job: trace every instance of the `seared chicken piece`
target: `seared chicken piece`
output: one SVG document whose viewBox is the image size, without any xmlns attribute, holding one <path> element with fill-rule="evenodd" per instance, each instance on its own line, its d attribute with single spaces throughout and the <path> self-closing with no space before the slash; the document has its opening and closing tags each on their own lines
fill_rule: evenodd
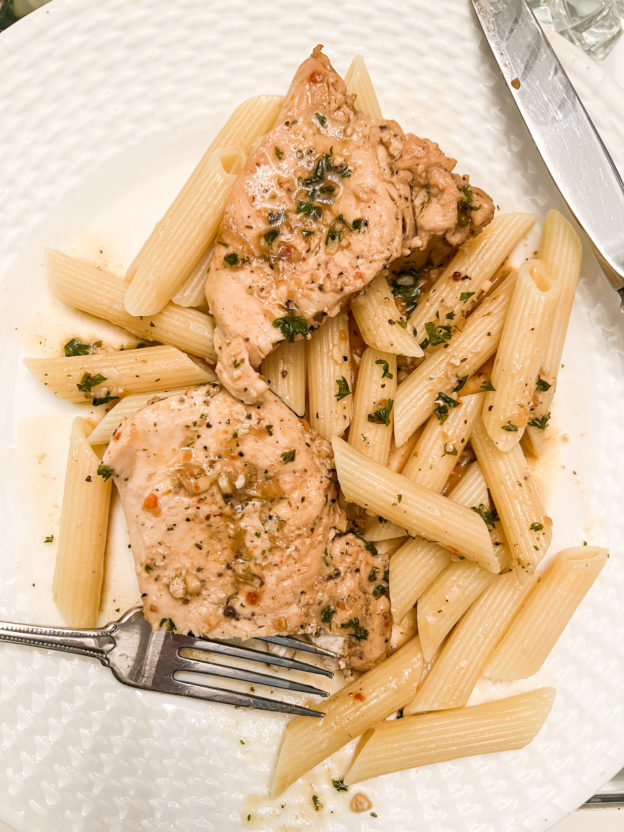
<svg viewBox="0 0 624 832">
<path fill-rule="evenodd" d="M 159 400 L 127 419 L 113 437 L 103 462 L 113 468 L 127 521 L 146 618 L 155 627 L 163 626 L 198 635 L 245 638 L 268 635 L 329 633 L 342 636 L 349 665 L 365 670 L 384 654 L 391 630 L 387 592 L 387 559 L 352 534 L 344 534 L 347 519 L 338 504 L 329 443 L 311 430 L 270 392 L 256 406 L 246 406 L 215 384 L 187 390 L 186 394 Z"/>
<path fill-rule="evenodd" d="M 217 372 L 223 384 L 236 396 L 250 403 L 260 400 L 267 386 L 254 370 L 280 340 L 304 337 L 320 325 L 325 316 L 335 316 L 349 299 L 395 259 L 417 251 L 424 258 L 429 247 L 442 240 L 455 247 L 492 218 L 493 204 L 486 194 L 470 187 L 467 180 L 452 173 L 456 161 L 445 156 L 435 143 L 404 133 L 396 122 L 374 119 L 357 111 L 355 100 L 318 46 L 296 73 L 276 125 L 252 155 L 234 185 L 227 204 L 206 283 L 206 298 L 216 321 L 215 342 L 219 357 Z"/>
</svg>

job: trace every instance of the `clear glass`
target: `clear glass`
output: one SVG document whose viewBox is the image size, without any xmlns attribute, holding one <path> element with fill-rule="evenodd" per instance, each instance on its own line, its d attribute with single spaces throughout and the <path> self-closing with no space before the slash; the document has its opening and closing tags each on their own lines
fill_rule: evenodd
<svg viewBox="0 0 624 832">
<path fill-rule="evenodd" d="M 614 45 L 622 30 L 618 6 L 624 5 L 624 0 L 527 0 L 528 4 L 535 12 L 540 22 L 552 27 L 561 34 L 597 59 L 605 57 Z"/>
</svg>

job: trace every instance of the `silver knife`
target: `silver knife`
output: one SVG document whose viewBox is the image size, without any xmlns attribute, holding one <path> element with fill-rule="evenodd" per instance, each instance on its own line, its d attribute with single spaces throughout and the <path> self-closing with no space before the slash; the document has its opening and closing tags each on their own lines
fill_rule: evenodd
<svg viewBox="0 0 624 832">
<path fill-rule="evenodd" d="M 472 0 L 483 30 L 516 104 L 553 179 L 572 212 L 589 237 L 600 264 L 611 285 L 620 294 L 621 306 L 624 312 L 624 183 L 591 120 L 535 17 L 523 0 Z"/>
</svg>

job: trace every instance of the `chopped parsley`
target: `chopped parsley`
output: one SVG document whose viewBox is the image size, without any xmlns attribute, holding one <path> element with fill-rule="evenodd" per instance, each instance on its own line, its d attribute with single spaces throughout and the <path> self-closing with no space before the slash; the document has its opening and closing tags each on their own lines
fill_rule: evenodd
<svg viewBox="0 0 624 832">
<path fill-rule="evenodd" d="M 269 248 L 271 248 L 273 244 L 279 233 L 277 229 L 273 229 L 263 235 L 266 243 Z"/>
<path fill-rule="evenodd" d="M 354 632 L 350 634 L 358 641 L 364 640 L 368 639 L 368 630 L 360 626 L 359 618 L 355 617 L 339 625 L 343 629 L 350 629 Z"/>
<path fill-rule="evenodd" d="M 444 423 L 448 417 L 449 413 L 449 408 L 452 409 L 459 406 L 460 402 L 454 399 L 442 392 L 438 392 L 438 395 L 436 401 L 440 401 L 442 403 L 433 411 L 440 423 Z"/>
<path fill-rule="evenodd" d="M 282 453 L 281 457 L 283 465 L 294 461 L 296 456 L 296 449 L 292 449 Z"/>
<path fill-rule="evenodd" d="M 115 473 L 114 469 L 109 466 L 104 464 L 100 464 L 97 469 L 97 475 L 101 476 L 105 480 L 110 479 Z"/>
<path fill-rule="evenodd" d="M 536 428 L 540 430 L 545 430 L 547 426 L 551 416 L 550 412 L 540 417 L 533 417 L 528 421 L 528 425 Z"/>
<path fill-rule="evenodd" d="M 313 795 L 312 796 L 312 803 L 316 812 L 320 811 L 321 806 L 321 802 L 316 794 L 315 794 Z"/>
<path fill-rule="evenodd" d="M 382 375 L 382 379 L 386 378 L 393 379 L 393 374 L 389 372 L 389 363 L 383 359 L 377 359 L 375 362 L 376 365 L 382 366 L 383 370 Z"/>
<path fill-rule="evenodd" d="M 368 581 L 371 582 L 376 581 L 378 569 L 374 566 L 370 571 L 368 577 Z"/>
<path fill-rule="evenodd" d="M 171 618 L 162 618 L 159 623 L 159 629 L 164 627 L 167 631 L 171 632 L 175 630 L 176 626 L 174 622 Z"/>
<path fill-rule="evenodd" d="M 388 587 L 382 584 L 378 584 L 374 589 L 372 594 L 376 599 L 382 595 L 387 595 L 388 591 Z"/>
<path fill-rule="evenodd" d="M 363 535 L 356 533 L 355 534 L 356 537 L 361 540 L 364 545 L 364 548 L 374 556 L 378 556 L 378 551 L 376 547 L 373 542 L 365 539 Z"/>
<path fill-rule="evenodd" d="M 239 255 L 235 252 L 229 252 L 224 258 L 224 263 L 231 267 L 235 266 L 239 264 Z"/>
<path fill-rule="evenodd" d="M 464 303 L 468 301 L 471 297 L 475 295 L 475 292 L 462 292 L 460 295 L 460 302 Z"/>
<path fill-rule="evenodd" d="M 265 425 L 265 429 L 269 436 L 272 436 L 273 434 L 273 425 Z"/>
<path fill-rule="evenodd" d="M 457 383 L 455 387 L 453 388 L 453 392 L 459 392 L 465 385 L 468 379 L 468 375 L 460 377 L 456 377 L 457 379 Z"/>
<path fill-rule="evenodd" d="M 44 543 L 52 543 L 54 540 L 54 536 L 53 534 L 51 535 L 47 535 L 44 539 Z"/>
<path fill-rule="evenodd" d="M 275 155 L 278 159 L 282 159 L 284 155 L 284 153 L 279 147 L 275 146 L 274 149 Z"/>
<path fill-rule="evenodd" d="M 493 385 L 492 384 L 491 380 L 488 380 L 480 385 L 480 388 L 485 391 L 495 391 L 495 389 Z"/>
<path fill-rule="evenodd" d="M 449 455 L 452 456 L 458 456 L 458 451 L 455 446 L 445 442 L 443 449 L 443 456 Z"/>
<path fill-rule="evenodd" d="M 338 791 L 347 791 L 348 789 L 344 782 L 344 778 L 340 778 L 342 779 L 332 779 L 332 783 L 334 788 Z"/>
<path fill-rule="evenodd" d="M 149 564 L 145 563 L 144 568 L 145 572 L 149 574 L 150 573 L 153 571 L 153 567 Z"/>
<path fill-rule="evenodd" d="M 360 233 L 362 228 L 363 222 L 364 222 L 363 218 L 357 218 L 355 219 L 354 219 L 351 225 L 353 231 L 357 232 L 355 233 Z"/>
<path fill-rule="evenodd" d="M 489 511 L 482 503 L 477 506 L 472 506 L 471 509 L 481 516 L 484 521 L 489 529 L 494 530 L 494 522 L 498 519 L 498 515 L 495 509 Z"/>
<path fill-rule="evenodd" d="M 280 329 L 284 338 L 289 341 L 294 341 L 296 336 L 306 337 L 310 331 L 305 317 L 296 315 L 290 312 L 288 314 L 273 321 L 273 327 Z"/>
<path fill-rule="evenodd" d="M 536 385 L 536 389 L 540 391 L 546 391 L 550 389 L 551 385 L 546 381 L 539 376 L 538 377 Z"/>
<path fill-rule="evenodd" d="M 64 345 L 64 353 L 66 357 L 87 355 L 91 353 L 94 347 L 101 346 L 101 342 L 97 342 L 93 344 L 87 344 L 81 341 L 77 338 L 73 338 Z"/>
<path fill-rule="evenodd" d="M 338 387 L 338 391 L 335 395 L 336 400 L 339 401 L 348 396 L 352 394 L 351 393 L 348 382 L 343 375 L 340 379 L 336 379 L 336 383 Z"/>
<path fill-rule="evenodd" d="M 394 297 L 399 298 L 403 303 L 405 307 L 405 313 L 409 317 L 416 307 L 421 293 L 423 280 L 421 270 L 411 267 L 400 272 L 391 287 Z"/>
<path fill-rule="evenodd" d="M 512 423 L 509 419 L 506 424 L 502 425 L 501 424 L 501 429 L 508 432 L 517 432 L 518 430 L 518 426 L 513 423 Z"/>
<path fill-rule="evenodd" d="M 473 191 L 469 185 L 465 185 L 458 189 L 462 192 L 463 196 L 457 200 L 457 223 L 459 227 L 465 227 L 470 223 L 471 219 L 470 211 L 480 207 L 473 204 Z"/>
<path fill-rule="evenodd" d="M 427 345 L 434 346 L 438 346 L 451 338 L 452 328 L 450 325 L 437 325 L 433 322 L 425 322 L 425 329 L 427 333 Z"/>
<path fill-rule="evenodd" d="M 321 216 L 322 210 L 319 206 L 315 205 L 311 202 L 299 201 L 296 210 L 296 214 L 302 214 L 307 215 L 314 219 L 318 220 Z"/>
<path fill-rule="evenodd" d="M 367 418 L 370 423 L 382 424 L 386 426 L 390 426 L 390 415 L 392 411 L 394 402 L 393 399 L 388 399 L 385 404 L 379 402 L 380 406 L 373 412 L 368 414 Z"/>
<path fill-rule="evenodd" d="M 543 530 L 544 527 L 542 523 L 537 522 L 533 522 L 529 527 L 531 531 L 533 531 L 537 532 Z"/>
<path fill-rule="evenodd" d="M 94 375 L 85 372 L 82 377 L 81 381 L 77 385 L 78 390 L 86 394 L 89 394 L 92 388 L 102 383 L 107 380 L 105 376 L 99 373 Z"/>
<path fill-rule="evenodd" d="M 315 116 L 320 125 L 323 127 L 326 125 L 327 120 L 326 116 L 323 115 L 316 111 Z"/>
<path fill-rule="evenodd" d="M 284 211 L 280 210 L 275 212 L 270 210 L 267 215 L 268 223 L 271 225 L 275 225 L 279 224 L 284 220 L 286 215 Z"/>
<path fill-rule="evenodd" d="M 100 397 L 93 397 L 92 402 L 93 406 L 99 406 L 119 399 L 119 397 L 115 395 L 111 395 L 111 392 L 106 392 L 104 396 Z"/>
<path fill-rule="evenodd" d="M 330 626 L 335 613 L 335 609 L 328 605 L 321 610 L 321 621 Z"/>
</svg>

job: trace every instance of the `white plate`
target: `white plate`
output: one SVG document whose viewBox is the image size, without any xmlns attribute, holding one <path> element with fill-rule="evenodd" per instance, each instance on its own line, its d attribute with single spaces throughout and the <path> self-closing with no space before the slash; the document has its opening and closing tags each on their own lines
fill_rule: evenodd
<svg viewBox="0 0 624 832">
<path fill-rule="evenodd" d="M 3 529 L 0 616 L 14 620 L 59 621 L 49 596 L 54 547 L 41 542 L 57 528 L 68 419 L 73 411 L 37 387 L 20 365 L 20 354 L 55 352 L 73 330 L 47 295 L 41 263 L 43 246 L 55 246 L 124 268 L 232 106 L 253 93 L 284 91 L 297 65 L 320 40 L 341 71 L 356 51 L 365 53 L 386 114 L 443 145 L 503 209 L 544 211 L 562 205 L 499 77 L 466 0 L 412 2 L 398 12 L 394 3 L 335 0 L 207 3 L 200 0 L 82 0 L 56 0 L 0 37 L 0 172 L 1 438 L 0 517 Z M 624 763 L 623 571 L 619 563 L 624 527 L 616 465 L 624 456 L 621 422 L 624 338 L 615 297 L 587 258 L 565 354 L 550 452 L 540 470 L 555 523 L 554 549 L 588 540 L 611 547 L 614 556 L 538 677 L 521 685 L 554 684 L 559 691 L 555 707 L 538 739 L 525 750 L 428 767 L 364 784 L 378 817 L 350 814 L 347 794 L 334 792 L 328 777 L 341 775 L 344 755 L 320 767 L 273 806 L 263 801 L 284 719 L 126 689 L 95 662 L 8 645 L 0 645 L 0 817 L 19 830 L 168 830 L 305 829 L 443 832 L 545 829 L 581 802 Z M 624 154 L 622 100 L 587 59 L 565 47 L 563 56 L 614 152 Z M 120 582 L 106 591 L 105 616 L 128 605 L 136 591 L 122 527 L 113 535 Z M 504 695 L 507 686 L 480 689 L 476 695 Z M 325 807 L 318 813 L 312 809 L 311 794 L 317 793 Z"/>
</svg>

